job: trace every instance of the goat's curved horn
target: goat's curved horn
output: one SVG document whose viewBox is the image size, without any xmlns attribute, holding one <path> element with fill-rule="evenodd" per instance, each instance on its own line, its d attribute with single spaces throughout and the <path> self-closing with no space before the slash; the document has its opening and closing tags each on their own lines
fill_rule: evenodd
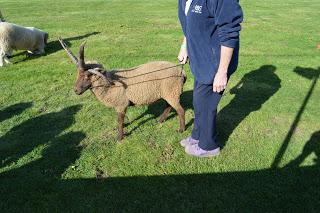
<svg viewBox="0 0 320 213">
<path fill-rule="evenodd" d="M 61 37 L 58 38 L 58 39 L 60 43 L 63 48 L 67 53 L 73 63 L 77 65 L 78 64 L 78 60 L 77 58 L 68 47 Z"/>
<path fill-rule="evenodd" d="M 104 79 L 109 83 L 111 84 L 113 83 L 109 80 L 111 79 L 109 79 L 104 75 L 100 72 L 99 73 L 100 69 L 101 68 L 96 68 L 94 69 L 89 69 L 88 72 L 89 72 L 103 78 Z"/>
<path fill-rule="evenodd" d="M 85 70 L 85 66 L 84 55 L 84 49 L 86 42 L 85 40 L 81 45 L 80 47 L 79 54 L 78 68 L 81 70 Z"/>
</svg>

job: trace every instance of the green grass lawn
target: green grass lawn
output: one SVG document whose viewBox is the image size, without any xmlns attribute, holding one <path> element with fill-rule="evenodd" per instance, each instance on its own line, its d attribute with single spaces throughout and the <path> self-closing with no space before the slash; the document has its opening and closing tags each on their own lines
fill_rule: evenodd
<svg viewBox="0 0 320 213">
<path fill-rule="evenodd" d="M 187 65 L 186 69 L 188 77 L 181 100 L 186 112 L 187 130 L 181 134 L 176 132 L 179 126 L 177 114 L 173 111 L 169 120 L 162 124 L 156 122 L 165 105 L 162 101 L 149 106 L 129 108 L 126 117 L 126 137 L 120 145 L 116 139 L 117 116 L 113 109 L 106 108 L 88 92 L 80 96 L 74 95 L 73 88 L 76 76 L 75 69 L 56 40 L 61 35 L 76 53 L 81 42 L 87 40 L 86 58 L 98 60 L 108 68 L 127 68 L 153 60 L 166 60 L 175 62 L 182 39 L 182 34 L 177 16 L 177 1 L 165 0 L 154 1 L 142 0 L 72 0 L 68 1 L 30 0 L 0 0 L 0 8 L 7 21 L 26 26 L 34 26 L 49 32 L 50 37 L 45 56 L 36 58 L 26 58 L 23 52 L 15 52 L 11 65 L 0 69 L 0 212 L 203 212 L 320 212 L 320 84 L 317 80 L 320 74 L 320 50 L 316 48 L 320 40 L 320 0 L 284 1 L 241 0 L 245 18 L 241 35 L 240 67 L 232 77 L 219 107 L 218 123 L 220 140 L 224 145 L 221 155 L 211 159 L 198 159 L 186 155 L 178 142 L 191 133 L 193 121 L 192 100 L 193 78 Z"/>
</svg>

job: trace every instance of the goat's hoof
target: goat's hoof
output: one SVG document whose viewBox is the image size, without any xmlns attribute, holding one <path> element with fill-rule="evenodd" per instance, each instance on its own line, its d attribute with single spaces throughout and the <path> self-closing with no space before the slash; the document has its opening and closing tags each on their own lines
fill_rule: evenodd
<svg viewBox="0 0 320 213">
<path fill-rule="evenodd" d="M 166 119 L 161 119 L 160 118 L 159 123 L 163 123 L 165 120 Z"/>
<path fill-rule="evenodd" d="M 179 133 L 182 133 L 186 130 L 183 128 L 179 128 L 181 129 L 177 130 Z"/>
<path fill-rule="evenodd" d="M 118 136 L 117 141 L 118 139 L 118 143 L 122 143 L 123 141 L 124 136 Z"/>
</svg>

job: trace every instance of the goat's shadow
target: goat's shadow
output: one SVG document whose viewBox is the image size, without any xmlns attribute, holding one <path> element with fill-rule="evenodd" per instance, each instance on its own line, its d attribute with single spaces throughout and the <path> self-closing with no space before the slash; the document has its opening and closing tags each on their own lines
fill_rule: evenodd
<svg viewBox="0 0 320 213">
<path fill-rule="evenodd" d="M 12 117 L 22 113 L 24 111 L 32 106 L 32 102 L 24 102 L 20 103 L 14 104 L 2 110 L 0 110 L 0 122 L 2 122 L 6 120 L 11 118 Z"/>
<path fill-rule="evenodd" d="M 45 47 L 45 53 L 41 55 L 34 55 L 30 54 L 26 51 L 19 52 L 15 54 L 14 54 L 9 58 L 19 57 L 17 56 L 25 55 L 25 57 L 21 60 L 14 62 L 15 63 L 24 62 L 22 61 L 32 60 L 41 57 L 50 55 L 63 49 L 61 45 L 58 40 L 55 40 L 48 42 L 46 46 Z M 102 33 L 100 32 L 91 32 L 93 33 L 88 33 L 83 35 L 72 37 L 67 38 L 63 38 L 66 44 L 70 47 L 72 46 L 71 41 L 81 40 L 88 37 Z"/>
</svg>

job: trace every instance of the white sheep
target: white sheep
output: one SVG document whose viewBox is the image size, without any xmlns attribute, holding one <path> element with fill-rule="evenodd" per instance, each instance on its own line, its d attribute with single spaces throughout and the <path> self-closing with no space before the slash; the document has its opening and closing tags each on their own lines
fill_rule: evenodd
<svg viewBox="0 0 320 213">
<path fill-rule="evenodd" d="M 11 64 L 7 56 L 11 56 L 13 50 L 26 50 L 30 53 L 35 54 L 43 54 L 45 53 L 44 49 L 48 39 L 48 33 L 33 27 L 25 27 L 10 23 L 6 22 L 0 22 L 0 67 L 6 64 Z"/>
</svg>

